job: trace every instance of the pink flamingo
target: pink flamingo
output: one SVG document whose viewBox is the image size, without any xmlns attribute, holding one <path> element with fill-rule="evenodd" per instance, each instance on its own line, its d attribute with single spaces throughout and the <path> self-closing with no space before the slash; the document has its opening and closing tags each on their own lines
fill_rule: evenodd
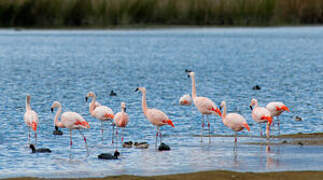
<svg viewBox="0 0 323 180">
<path fill-rule="evenodd" d="M 209 139 L 210 142 L 210 123 L 208 117 L 211 114 L 215 113 L 219 115 L 221 118 L 221 112 L 217 107 L 213 101 L 206 97 L 197 96 L 196 94 L 195 79 L 195 73 L 190 71 L 191 70 L 184 70 L 188 73 L 188 77 L 191 77 L 192 83 L 192 96 L 194 104 L 202 115 L 202 120 L 201 139 L 202 142 L 202 139 L 204 124 L 204 115 L 206 115 L 208 123 Z M 215 124 L 215 119 L 214 122 Z"/>
<path fill-rule="evenodd" d="M 121 102 L 121 112 L 118 112 L 114 117 L 114 122 L 116 126 L 116 142 L 118 142 L 118 127 L 123 128 L 125 128 L 127 126 L 129 119 L 128 114 L 126 112 L 126 104 L 123 102 Z M 121 139 L 121 142 L 123 142 L 123 136 Z"/>
<path fill-rule="evenodd" d="M 51 109 L 52 113 L 54 110 L 54 108 L 58 108 L 58 112 L 57 110 L 54 120 L 55 127 L 56 126 L 62 128 L 69 128 L 70 130 L 70 149 L 72 149 L 72 131 L 73 129 L 77 129 L 84 140 L 86 149 L 88 155 L 88 148 L 86 138 L 83 134 L 80 129 L 86 129 L 90 128 L 89 124 L 86 121 L 81 115 L 75 112 L 65 112 L 61 115 L 60 115 L 62 111 L 62 107 L 60 103 L 57 101 L 56 101 L 52 104 Z M 58 120 L 60 116 L 61 120 L 61 121 Z"/>
<path fill-rule="evenodd" d="M 28 127 L 28 144 L 30 144 L 30 128 L 32 128 L 35 133 L 35 144 L 37 144 L 37 130 L 38 120 L 38 116 L 36 112 L 32 110 L 30 105 L 31 97 L 32 96 L 28 95 L 26 97 L 26 112 L 24 114 L 24 121 Z"/>
<path fill-rule="evenodd" d="M 182 96 L 179 101 L 179 104 L 185 106 L 190 106 L 192 103 L 192 99 L 190 95 L 188 94 L 186 94 Z"/>
<path fill-rule="evenodd" d="M 267 104 L 266 107 L 270 112 L 272 117 L 275 117 L 276 115 L 278 122 L 278 126 L 279 132 L 280 134 L 280 121 L 278 117 L 280 116 L 282 112 L 286 111 L 290 112 L 289 108 L 284 104 L 281 102 L 271 102 Z"/>
<path fill-rule="evenodd" d="M 111 108 L 108 108 L 110 107 L 99 105 L 101 104 L 96 101 L 96 96 L 94 92 L 89 92 L 85 98 L 86 101 L 88 101 L 88 98 L 91 97 L 92 97 L 92 100 L 90 105 L 89 106 L 89 111 L 91 115 L 92 116 L 101 121 L 101 126 L 102 142 L 103 140 L 103 122 L 106 121 L 112 121 L 114 117 L 114 114 Z M 112 144 L 113 142 L 113 136 L 112 138 Z"/>
<path fill-rule="evenodd" d="M 227 115 L 226 102 L 224 101 L 222 101 L 220 107 L 220 109 L 223 108 L 222 114 L 221 118 L 222 117 L 223 124 L 228 127 L 234 131 L 235 131 L 235 143 L 237 143 L 237 133 L 245 128 L 249 131 L 250 131 L 250 128 L 246 121 L 244 117 L 237 113 L 228 113 Z"/>
<path fill-rule="evenodd" d="M 259 107 L 258 105 L 258 101 L 256 99 L 252 99 L 251 101 L 250 108 L 252 111 L 252 117 L 255 122 L 260 123 L 265 123 L 267 122 L 266 130 L 266 134 L 267 138 L 269 138 L 270 128 L 271 122 L 272 124 L 272 119 L 271 114 L 267 109 L 263 107 Z M 260 136 L 262 136 L 262 130 L 260 125 Z M 253 107 L 254 105 L 254 109 Z"/>
<path fill-rule="evenodd" d="M 161 144 L 161 138 L 160 127 L 165 125 L 169 125 L 173 127 L 175 127 L 173 123 L 167 116 L 165 113 L 157 109 L 150 109 L 147 107 L 146 98 L 146 90 L 144 87 L 140 87 L 135 90 L 135 91 L 139 91 L 138 90 L 142 93 L 142 108 L 145 116 L 157 129 L 155 146 L 156 150 L 157 148 L 157 142 L 158 134 L 159 134 L 160 142 Z"/>
</svg>

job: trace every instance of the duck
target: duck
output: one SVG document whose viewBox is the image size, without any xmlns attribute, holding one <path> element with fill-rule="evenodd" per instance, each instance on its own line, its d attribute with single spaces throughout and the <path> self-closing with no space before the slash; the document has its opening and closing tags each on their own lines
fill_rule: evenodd
<svg viewBox="0 0 323 180">
<path fill-rule="evenodd" d="M 30 144 L 30 147 L 32 151 L 32 153 L 51 153 L 52 151 L 50 149 L 46 148 L 42 148 L 36 149 L 34 145 L 32 144 Z"/>
<path fill-rule="evenodd" d="M 98 159 L 114 160 L 118 159 L 118 156 L 120 156 L 120 153 L 116 150 L 113 155 L 110 153 L 103 153 L 99 155 L 98 154 Z"/>
</svg>

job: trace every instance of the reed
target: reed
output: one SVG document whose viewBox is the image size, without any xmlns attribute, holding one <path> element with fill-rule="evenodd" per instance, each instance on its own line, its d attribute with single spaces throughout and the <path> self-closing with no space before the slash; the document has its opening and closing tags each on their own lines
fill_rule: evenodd
<svg viewBox="0 0 323 180">
<path fill-rule="evenodd" d="M 323 23 L 323 0 L 0 0 L 0 27 L 37 27 L 41 28 L 82 27 L 103 27 L 129 25 L 189 25 L 244 26 L 296 25 L 301 24 L 319 24 Z"/>
</svg>

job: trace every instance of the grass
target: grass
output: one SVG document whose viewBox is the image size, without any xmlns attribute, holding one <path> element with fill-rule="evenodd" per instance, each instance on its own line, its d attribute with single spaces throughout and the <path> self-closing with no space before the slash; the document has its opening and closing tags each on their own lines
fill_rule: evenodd
<svg viewBox="0 0 323 180">
<path fill-rule="evenodd" d="M 0 0 L 0 27 L 26 27 L 49 28 L 74 27 L 103 27 L 141 25 L 187 25 L 220 26 L 261 26 L 284 25 L 323 24 L 323 0 Z"/>
</svg>

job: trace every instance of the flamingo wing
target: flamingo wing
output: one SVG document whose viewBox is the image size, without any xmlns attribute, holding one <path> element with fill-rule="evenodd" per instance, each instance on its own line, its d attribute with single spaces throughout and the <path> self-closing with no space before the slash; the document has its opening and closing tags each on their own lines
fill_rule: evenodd
<svg viewBox="0 0 323 180">
<path fill-rule="evenodd" d="M 68 128 L 90 128 L 89 124 L 86 121 L 81 115 L 75 112 L 64 112 L 61 117 L 61 121 L 67 129 Z"/>
<path fill-rule="evenodd" d="M 195 98 L 194 99 L 194 103 L 195 105 L 202 114 L 210 114 L 214 112 L 210 109 L 214 108 L 214 111 L 217 107 L 213 101 L 206 97 L 197 97 Z"/>
<path fill-rule="evenodd" d="M 158 126 L 166 125 L 167 124 L 167 120 L 169 120 L 167 115 L 163 112 L 157 109 L 148 109 L 147 112 L 147 118 L 153 125 Z"/>
<path fill-rule="evenodd" d="M 93 113 L 96 118 L 100 120 L 108 120 L 113 119 L 113 117 L 114 113 L 113 113 L 112 109 L 106 106 L 101 106 L 97 107 L 94 111 L 94 113 Z"/>
<path fill-rule="evenodd" d="M 227 114 L 225 118 L 226 118 L 227 123 L 226 123 L 228 127 L 229 127 L 235 131 L 239 131 L 243 129 L 244 128 L 248 129 L 246 130 L 250 130 L 250 129 L 244 117 L 241 115 L 237 113 L 230 113 L 228 114 Z"/>
</svg>

